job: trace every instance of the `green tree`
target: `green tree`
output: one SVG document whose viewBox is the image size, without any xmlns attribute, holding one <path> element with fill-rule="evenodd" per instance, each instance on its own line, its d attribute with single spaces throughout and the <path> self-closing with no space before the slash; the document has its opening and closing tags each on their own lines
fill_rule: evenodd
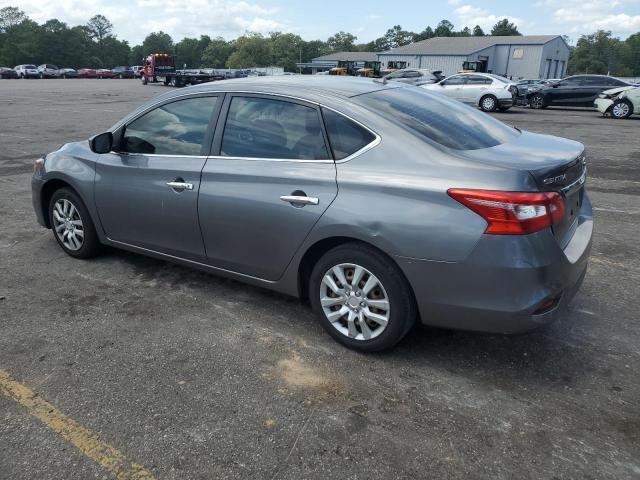
<svg viewBox="0 0 640 480">
<path fill-rule="evenodd" d="M 385 49 L 389 49 L 394 48 L 401 46 L 406 45 L 413 42 L 416 34 L 402 29 L 401 25 L 396 25 L 387 30 L 387 31 L 383 37 L 384 39 Z"/>
<path fill-rule="evenodd" d="M 0 53 L 0 58 L 3 64 L 13 66 L 24 63 L 37 62 L 42 59 L 42 54 L 40 53 L 41 43 L 39 42 L 40 26 L 35 22 L 27 18 L 17 25 L 13 26 L 5 33 L 6 37 L 3 41 Z"/>
<path fill-rule="evenodd" d="M 275 66 L 282 67 L 287 71 L 296 71 L 295 63 L 302 60 L 303 47 L 305 42 L 299 35 L 288 33 L 272 32 L 269 37 L 271 48 L 271 53 L 272 57 L 271 64 Z"/>
<path fill-rule="evenodd" d="M 128 63 L 130 65 L 141 65 L 143 60 L 142 59 L 148 54 L 144 49 L 143 45 L 137 45 L 132 47 L 130 51 Z"/>
<path fill-rule="evenodd" d="M 112 23 L 104 16 L 99 14 L 92 17 L 87 24 L 87 28 L 88 28 L 91 35 L 100 45 L 106 37 L 110 35 L 113 29 Z"/>
<path fill-rule="evenodd" d="M 210 41 L 208 46 L 204 50 L 201 59 L 201 64 L 203 67 L 218 68 L 225 68 L 227 61 L 233 50 L 233 46 L 221 37 L 217 37 Z"/>
<path fill-rule="evenodd" d="M 509 22 L 508 18 L 503 18 L 496 23 L 492 28 L 490 35 L 495 36 L 510 36 L 515 35 L 519 36 L 522 35 L 518 30 L 516 24 Z"/>
<path fill-rule="evenodd" d="M 328 38 L 327 45 L 332 52 L 345 51 L 355 51 L 355 42 L 357 39 L 357 37 L 349 33 L 341 31 Z"/>
<path fill-rule="evenodd" d="M 256 33 L 249 33 L 240 37 L 233 42 L 234 50 L 227 60 L 226 64 L 228 68 L 239 68 L 262 67 L 268 66 L 271 58 L 271 46 L 269 41 L 260 34 Z"/>
<path fill-rule="evenodd" d="M 189 68 L 201 68 L 203 52 L 211 42 L 210 36 L 202 35 L 200 39 L 192 38 L 185 38 L 183 39 L 175 45 L 176 61 L 176 66 L 181 68 L 185 65 Z"/>
<path fill-rule="evenodd" d="M 27 19 L 27 17 L 23 11 L 16 7 L 8 6 L 0 9 L 0 33 L 3 33 L 18 25 Z"/>
<path fill-rule="evenodd" d="M 427 26 L 423 31 L 415 35 L 414 41 L 419 41 L 429 39 L 429 38 L 433 38 L 435 34 L 434 33 L 433 29 L 429 26 Z"/>
<path fill-rule="evenodd" d="M 574 74 L 578 73 L 611 74 L 623 75 L 632 74 L 633 70 L 633 64 L 628 65 L 625 61 L 629 62 L 631 47 L 627 42 L 622 42 L 616 38 L 612 38 L 610 31 L 599 30 L 593 34 L 581 36 L 571 53 L 569 61 L 569 71 Z"/>
<path fill-rule="evenodd" d="M 476 25 L 473 30 L 473 36 L 484 36 L 485 34 L 481 27 L 478 25 Z"/>
<path fill-rule="evenodd" d="M 439 37 L 446 37 L 453 36 L 453 30 L 454 26 L 449 20 L 443 19 L 438 24 L 434 31 L 434 36 Z"/>
<path fill-rule="evenodd" d="M 464 27 L 461 31 L 457 32 L 456 36 L 460 36 L 467 37 L 471 36 L 471 29 L 470 31 L 469 27 Z"/>
<path fill-rule="evenodd" d="M 144 40 L 142 44 L 143 56 L 145 56 L 154 53 L 173 53 L 174 49 L 174 44 L 170 35 L 164 32 L 160 31 L 150 33 Z"/>
</svg>

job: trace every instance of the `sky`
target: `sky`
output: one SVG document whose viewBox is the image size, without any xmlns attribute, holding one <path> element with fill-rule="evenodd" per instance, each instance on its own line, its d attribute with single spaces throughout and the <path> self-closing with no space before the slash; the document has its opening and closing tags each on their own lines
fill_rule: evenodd
<svg viewBox="0 0 640 480">
<path fill-rule="evenodd" d="M 365 43 L 383 35 L 388 28 L 398 24 L 406 30 L 419 32 L 429 25 L 433 27 L 445 17 L 458 29 L 479 25 L 487 32 L 498 19 L 506 17 L 516 24 L 522 34 L 552 34 L 567 35 L 573 44 L 583 34 L 592 33 L 598 29 L 611 30 L 615 36 L 623 38 L 640 31 L 640 0 L 484 0 L 408 0 L 397 2 L 390 1 L 332 0 L 67 0 L 0 0 L 0 7 L 16 6 L 26 12 L 29 17 L 40 23 L 52 18 L 56 18 L 70 25 L 84 24 L 94 14 L 103 14 L 113 23 L 115 35 L 133 45 L 140 43 L 149 32 L 161 30 L 170 34 L 176 42 L 184 37 L 221 36 L 228 40 L 250 31 L 265 33 L 279 31 L 296 33 L 306 40 L 320 39 L 325 40 L 335 32 L 344 31 L 357 35 L 359 43 Z"/>
</svg>

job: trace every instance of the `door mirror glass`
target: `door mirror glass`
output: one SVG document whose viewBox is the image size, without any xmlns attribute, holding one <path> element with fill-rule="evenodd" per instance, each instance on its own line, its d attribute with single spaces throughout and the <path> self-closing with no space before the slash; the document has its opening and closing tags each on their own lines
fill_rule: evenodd
<svg viewBox="0 0 640 480">
<path fill-rule="evenodd" d="M 113 145 L 113 134 L 110 132 L 107 132 L 91 137 L 89 141 L 91 150 L 95 153 L 100 154 L 110 153 Z"/>
</svg>

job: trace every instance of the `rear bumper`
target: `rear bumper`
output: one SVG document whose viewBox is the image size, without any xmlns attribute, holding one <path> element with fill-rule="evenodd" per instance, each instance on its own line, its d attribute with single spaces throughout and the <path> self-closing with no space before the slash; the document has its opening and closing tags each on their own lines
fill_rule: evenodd
<svg viewBox="0 0 640 480">
<path fill-rule="evenodd" d="M 525 332 L 551 322 L 561 316 L 581 285 L 586 272 L 591 245 L 593 226 L 591 205 L 586 195 L 575 231 L 566 247 L 562 249 L 553 234 L 548 230 L 524 236 L 484 235 L 466 260 L 453 263 L 397 258 L 399 264 L 413 287 L 423 324 L 448 328 L 510 334 Z M 553 304 L 545 308 L 540 308 L 549 302 Z"/>
<path fill-rule="evenodd" d="M 499 107 L 503 108 L 508 107 L 510 107 L 514 105 L 514 100 L 513 98 L 510 98 L 506 99 L 499 99 L 498 102 Z"/>
</svg>

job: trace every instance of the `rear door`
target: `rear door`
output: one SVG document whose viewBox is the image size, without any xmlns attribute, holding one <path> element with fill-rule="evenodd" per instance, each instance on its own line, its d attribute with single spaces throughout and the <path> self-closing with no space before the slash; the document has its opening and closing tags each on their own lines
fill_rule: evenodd
<svg viewBox="0 0 640 480">
<path fill-rule="evenodd" d="M 582 106 L 586 106 L 593 107 L 593 104 L 598 95 L 603 91 L 613 87 L 613 82 L 610 82 L 608 78 L 603 76 L 594 75 L 592 76 L 584 76 L 583 83 L 579 90 L 580 94 L 578 98 L 578 103 Z"/>
<path fill-rule="evenodd" d="M 187 259 L 205 260 L 205 251 L 198 223 L 197 204 L 201 171 L 205 164 L 212 137 L 212 124 L 217 118 L 221 101 L 215 96 L 194 96 L 184 99 L 169 101 L 135 118 L 114 134 L 117 143 L 113 152 L 101 155 L 96 165 L 95 197 L 101 223 L 108 238 L 115 241 Z"/>
<path fill-rule="evenodd" d="M 487 93 L 489 88 L 493 82 L 492 79 L 479 75 L 466 75 L 466 82 L 462 90 L 462 97 L 464 101 L 468 103 L 477 104 L 482 96 Z"/>
<path fill-rule="evenodd" d="M 217 267 L 268 280 L 278 280 L 298 248 L 337 194 L 336 169 L 328 146 L 319 108 L 315 105 L 279 96 L 240 94 L 228 94 L 216 133 L 212 151 L 203 170 L 198 209 L 199 220 L 209 263 Z"/>
</svg>

